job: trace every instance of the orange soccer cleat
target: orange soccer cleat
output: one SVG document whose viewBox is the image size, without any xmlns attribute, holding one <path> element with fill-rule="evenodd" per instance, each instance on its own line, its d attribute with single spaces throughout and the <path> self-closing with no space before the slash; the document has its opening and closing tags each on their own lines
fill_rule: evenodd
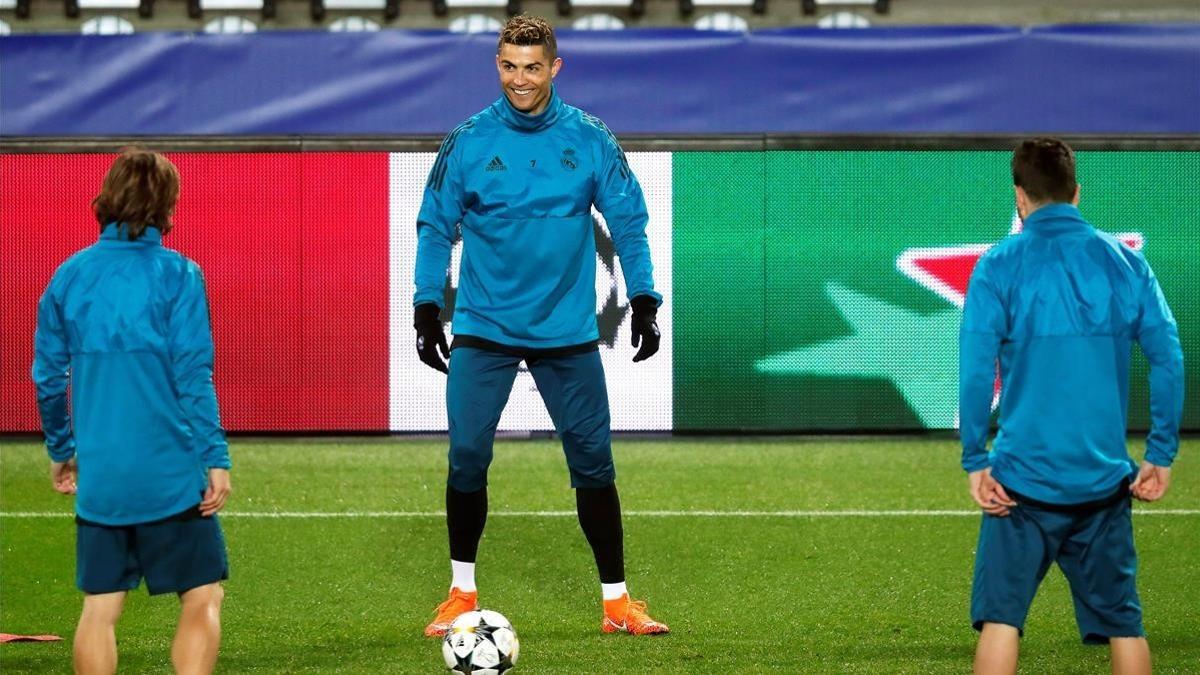
<svg viewBox="0 0 1200 675">
<path fill-rule="evenodd" d="M 440 637 L 444 636 L 455 619 L 462 614 L 477 609 L 477 591 L 468 592 L 462 591 L 456 587 L 452 587 L 447 600 L 438 605 L 435 618 L 425 629 L 424 633 L 425 637 Z"/>
<path fill-rule="evenodd" d="M 642 601 L 631 601 L 627 593 L 618 599 L 604 601 L 604 617 L 602 623 L 602 629 L 603 633 L 627 632 L 633 635 L 641 635 L 664 634 L 669 632 L 668 626 L 653 619 L 646 613 L 646 603 Z"/>
</svg>

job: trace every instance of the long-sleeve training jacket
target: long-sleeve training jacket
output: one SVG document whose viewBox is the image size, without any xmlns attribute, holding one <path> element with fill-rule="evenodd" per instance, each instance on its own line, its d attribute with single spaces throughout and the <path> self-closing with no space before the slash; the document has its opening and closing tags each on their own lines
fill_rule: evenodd
<svg viewBox="0 0 1200 675">
<path fill-rule="evenodd" d="M 562 102 L 553 90 L 546 109 L 536 116 L 516 111 L 504 96 L 453 130 L 444 140 L 427 182 L 419 215 L 414 304 L 433 303 L 441 307 L 451 250 L 460 223 L 463 248 L 452 329 L 456 336 L 470 336 L 506 346 L 546 349 L 579 345 L 596 340 L 596 249 L 591 212 L 593 203 L 604 216 L 619 256 L 629 298 L 644 294 L 662 301 L 654 289 L 649 246 L 645 232 L 648 216 L 643 194 L 615 138 L 600 120 Z"/>
<path fill-rule="evenodd" d="M 104 228 L 97 243 L 75 254 L 57 269 L 39 303 L 32 372 L 49 456 L 57 462 L 76 457 L 78 468 L 76 513 L 85 520 L 113 526 L 150 522 L 183 512 L 201 501 L 208 468 L 230 468 L 226 438 L 220 425 L 213 381 L 213 348 L 203 276 L 198 265 L 162 245 L 159 229 L 151 227 L 133 242 L 125 236 L 125 228 L 111 223 Z M 67 404 L 68 381 L 71 394 L 70 413 Z"/>
<path fill-rule="evenodd" d="M 991 466 L 993 477 L 1005 486 L 1033 499 L 1054 504 L 1078 504 L 1106 497 L 1137 470 L 1125 444 L 1132 342 L 1139 343 L 1149 362 L 1151 427 L 1144 459 L 1155 465 L 1170 466 L 1177 452 L 1183 401 L 1183 357 L 1176 324 L 1155 277 L 1143 256 L 1087 223 L 1073 205 L 1058 203 L 1040 208 L 1026 218 L 1023 232 L 998 244 L 980 259 L 970 279 L 960 334 L 960 420 L 963 468 L 970 473 Z M 1002 380 L 999 429 L 990 457 L 986 447 L 997 356 Z"/>
</svg>

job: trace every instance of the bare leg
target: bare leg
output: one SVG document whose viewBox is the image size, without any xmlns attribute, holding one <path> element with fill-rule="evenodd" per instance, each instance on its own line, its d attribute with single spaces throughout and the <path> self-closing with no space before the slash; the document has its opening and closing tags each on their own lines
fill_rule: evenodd
<svg viewBox="0 0 1200 675">
<path fill-rule="evenodd" d="M 172 660 L 176 673 L 183 675 L 207 675 L 213 671 L 217 658 L 220 639 L 220 611 L 224 593 L 221 583 L 214 583 L 194 588 L 180 594 L 181 610 L 179 622 L 172 648 Z"/>
<path fill-rule="evenodd" d="M 115 626 L 123 610 L 123 605 L 127 592 L 122 591 L 113 593 L 97 594 L 85 594 L 82 612 L 74 638 L 74 668 L 77 675 L 110 675 L 116 671 L 117 661 L 117 652 L 115 636 Z"/>
<path fill-rule="evenodd" d="M 985 623 L 981 633 L 974 661 L 974 675 L 1016 675 L 1019 649 L 1019 632 L 1016 627 L 997 623 Z"/>
<path fill-rule="evenodd" d="M 1148 675 L 1152 672 L 1150 651 L 1147 640 L 1143 637 L 1110 638 L 1112 666 L 1113 675 Z"/>
</svg>

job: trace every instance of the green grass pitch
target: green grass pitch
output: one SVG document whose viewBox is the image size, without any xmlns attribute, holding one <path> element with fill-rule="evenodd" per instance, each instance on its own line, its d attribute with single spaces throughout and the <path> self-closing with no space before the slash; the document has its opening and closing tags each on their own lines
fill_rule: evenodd
<svg viewBox="0 0 1200 675">
<path fill-rule="evenodd" d="M 617 440 L 615 448 L 625 523 L 629 586 L 673 632 L 658 638 L 601 635 L 598 579 L 577 522 L 562 455 L 554 441 L 499 441 L 489 487 L 491 514 L 480 552 L 481 603 L 510 617 L 522 641 L 518 673 L 640 673 L 659 672 L 968 673 L 976 636 L 966 621 L 978 516 L 927 511 L 972 511 L 955 441 L 920 439 L 673 439 L 646 441 Z M 234 493 L 222 517 L 231 556 L 219 673 L 432 673 L 441 670 L 440 645 L 420 635 L 449 580 L 443 510 L 445 442 L 383 439 L 233 439 Z M 81 599 L 74 587 L 74 530 L 69 499 L 52 492 L 40 443 L 0 440 L 0 631 L 27 634 L 57 633 L 67 642 L 0 644 L 0 673 L 70 673 L 70 642 Z M 1189 439 L 1181 450 L 1171 490 L 1163 502 L 1135 507 L 1140 589 L 1157 672 L 1200 672 L 1200 441 Z M 1032 606 L 1022 650 L 1023 673 L 1107 673 L 1107 650 L 1080 644 L 1066 582 L 1054 568 Z M 169 672 L 169 646 L 177 604 L 171 596 L 150 598 L 143 589 L 132 593 L 118 631 L 122 673 Z M 850 511 L 917 511 L 907 515 L 836 515 Z"/>
</svg>

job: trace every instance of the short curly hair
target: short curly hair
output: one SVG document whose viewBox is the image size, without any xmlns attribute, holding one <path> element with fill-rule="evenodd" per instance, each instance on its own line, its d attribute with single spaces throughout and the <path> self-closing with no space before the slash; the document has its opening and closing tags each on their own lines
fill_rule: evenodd
<svg viewBox="0 0 1200 675">
<path fill-rule="evenodd" d="M 497 50 L 497 54 L 505 43 L 520 46 L 530 46 L 541 45 L 549 61 L 553 62 L 557 56 L 557 49 L 556 40 L 553 29 L 543 17 L 521 14 L 510 18 L 501 29 Z"/>
</svg>

